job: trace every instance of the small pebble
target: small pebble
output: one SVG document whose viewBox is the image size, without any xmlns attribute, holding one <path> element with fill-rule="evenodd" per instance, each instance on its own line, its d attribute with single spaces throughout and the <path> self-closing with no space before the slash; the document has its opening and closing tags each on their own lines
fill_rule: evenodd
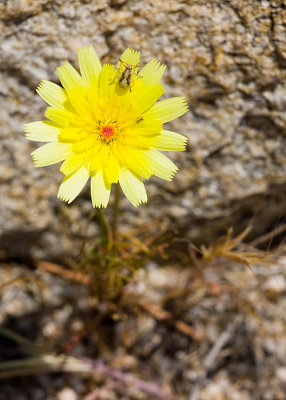
<svg viewBox="0 0 286 400">
<path fill-rule="evenodd" d="M 57 400 L 78 400 L 78 397 L 74 390 L 68 387 L 64 387 L 60 392 L 58 392 L 57 396 Z"/>
</svg>

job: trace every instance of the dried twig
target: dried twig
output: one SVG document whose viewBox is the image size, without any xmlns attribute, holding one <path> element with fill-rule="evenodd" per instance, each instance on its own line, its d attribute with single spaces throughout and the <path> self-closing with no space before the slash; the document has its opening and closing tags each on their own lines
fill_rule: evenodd
<svg viewBox="0 0 286 400">
<path fill-rule="evenodd" d="M 213 345 L 211 349 L 205 358 L 203 362 L 203 366 L 207 374 L 212 368 L 213 368 L 216 363 L 219 354 L 222 349 L 229 340 L 231 337 L 233 333 L 233 326 L 232 324 L 229 328 L 221 333 Z"/>
<path fill-rule="evenodd" d="M 83 284 L 88 285 L 92 282 L 89 276 L 80 272 L 72 271 L 65 268 L 58 264 L 53 263 L 46 261 L 37 261 L 36 263 L 36 267 L 43 269 L 51 273 L 62 276 L 64 278 L 78 282 Z"/>
<path fill-rule="evenodd" d="M 174 320 L 173 316 L 170 312 L 166 311 L 159 306 L 155 304 L 150 304 L 141 302 L 139 305 L 156 319 L 160 321 L 167 321 L 183 334 L 192 338 L 195 342 L 200 342 L 202 339 L 201 335 L 195 331 L 192 327 L 183 321 L 181 320 Z"/>
<path fill-rule="evenodd" d="M 208 374 L 215 366 L 220 352 L 232 336 L 234 329 L 235 324 L 230 324 L 229 327 L 220 334 L 208 353 L 202 363 L 203 370 L 202 374 L 198 378 L 198 380 L 195 385 L 191 394 L 190 395 L 189 400 L 198 400 L 200 394 L 201 388 L 205 381 Z"/>
</svg>

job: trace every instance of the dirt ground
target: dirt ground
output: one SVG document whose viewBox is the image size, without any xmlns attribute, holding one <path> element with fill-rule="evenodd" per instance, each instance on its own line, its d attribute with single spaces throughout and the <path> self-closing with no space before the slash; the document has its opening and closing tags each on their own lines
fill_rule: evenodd
<svg viewBox="0 0 286 400">
<path fill-rule="evenodd" d="M 0 373 L 1 383 L 0 400 L 78 400 L 152 399 L 181 400 L 284 400 L 286 387 L 286 336 L 285 332 L 286 306 L 286 248 L 282 243 L 270 252 L 255 249 L 264 241 L 264 247 L 270 241 L 263 237 L 247 245 L 241 243 L 242 238 L 233 239 L 230 235 L 212 246 L 197 251 L 195 247 L 185 243 L 175 249 L 174 241 L 183 242 L 182 238 L 177 238 L 146 259 L 144 267 L 137 270 L 131 279 L 114 299 L 98 299 L 83 276 L 54 262 L 3 262 L 1 267 L 0 346 Z"/>
</svg>

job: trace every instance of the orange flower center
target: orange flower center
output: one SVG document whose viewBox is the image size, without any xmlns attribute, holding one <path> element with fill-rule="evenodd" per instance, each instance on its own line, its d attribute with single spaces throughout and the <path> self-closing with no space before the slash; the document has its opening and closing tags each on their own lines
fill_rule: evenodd
<svg viewBox="0 0 286 400">
<path fill-rule="evenodd" d="M 100 128 L 99 133 L 103 139 L 104 139 L 108 142 L 113 139 L 114 139 L 118 132 L 118 131 L 115 125 L 111 123 L 104 123 L 106 124 L 102 124 Z"/>
</svg>

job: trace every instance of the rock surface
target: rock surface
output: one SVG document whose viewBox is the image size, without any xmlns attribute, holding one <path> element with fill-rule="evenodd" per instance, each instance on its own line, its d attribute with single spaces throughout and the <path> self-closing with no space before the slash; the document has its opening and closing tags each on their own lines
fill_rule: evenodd
<svg viewBox="0 0 286 400">
<path fill-rule="evenodd" d="M 57 166 L 35 169 L 29 154 L 37 146 L 24 138 L 23 123 L 42 119 L 45 105 L 34 90 L 43 78 L 57 82 L 56 67 L 67 59 L 77 66 L 77 49 L 92 44 L 103 61 L 116 60 L 126 47 L 133 47 L 142 51 L 142 65 L 154 57 L 168 66 L 163 79 L 167 97 L 185 95 L 190 105 L 190 113 L 170 124 L 170 128 L 186 135 L 190 139 L 186 153 L 173 153 L 171 157 L 181 169 L 172 183 L 152 179 L 146 184 L 150 202 L 134 210 L 125 199 L 122 203 L 124 211 L 121 222 L 133 226 L 158 218 L 186 231 L 191 238 L 199 241 L 211 239 L 228 224 L 240 229 L 254 215 L 256 234 L 267 231 L 285 216 L 286 174 L 286 84 L 286 0 L 227 0 L 207 2 L 201 0 L 185 2 L 178 1 L 82 0 L 39 0 L 0 0 L 0 71 L 1 77 L 0 140 L 0 258 L 22 258 L 30 255 L 49 258 L 68 252 L 77 239 L 85 235 L 86 217 L 91 211 L 89 187 L 70 207 L 56 198 L 59 183 L 62 178 Z M 14 246 L 15 240 L 22 245 Z"/>
</svg>

